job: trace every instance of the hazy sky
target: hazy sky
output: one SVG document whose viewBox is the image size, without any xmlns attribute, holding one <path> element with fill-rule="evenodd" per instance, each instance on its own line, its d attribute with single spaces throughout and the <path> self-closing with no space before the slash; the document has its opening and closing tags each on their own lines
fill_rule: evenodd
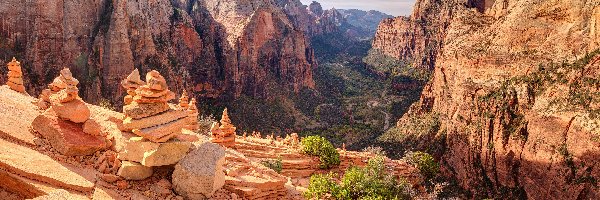
<svg viewBox="0 0 600 200">
<path fill-rule="evenodd" d="M 324 9 L 329 9 L 333 7 L 343 9 L 347 9 L 351 8 L 363 10 L 377 10 L 391 15 L 398 16 L 402 15 L 407 16 L 411 13 L 415 0 L 315 0 L 322 5 Z M 313 0 L 301 0 L 305 5 L 309 5 Z"/>
</svg>

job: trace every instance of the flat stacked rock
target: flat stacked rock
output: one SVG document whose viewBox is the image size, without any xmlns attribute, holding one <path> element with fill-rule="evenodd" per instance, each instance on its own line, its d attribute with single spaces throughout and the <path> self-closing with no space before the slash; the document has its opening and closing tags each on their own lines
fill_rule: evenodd
<svg viewBox="0 0 600 200">
<path fill-rule="evenodd" d="M 141 86 L 136 89 L 131 103 L 124 106 L 124 113 L 126 117 L 123 122 L 123 127 L 126 131 L 130 131 L 137 135 L 148 139 L 153 142 L 165 142 L 179 134 L 181 130 L 187 123 L 186 119 L 188 115 L 186 111 L 174 108 L 176 106 L 170 106 L 167 102 L 175 97 L 175 94 L 168 89 L 165 79 L 156 71 L 150 71 L 146 77 L 146 84 Z M 129 90 L 133 89 L 125 87 Z"/>
<path fill-rule="evenodd" d="M 135 91 L 140 87 L 145 84 L 145 82 L 141 80 L 141 77 L 139 72 L 136 68 L 126 79 L 121 82 L 122 86 L 127 90 L 127 94 L 128 94 L 124 99 L 124 101 L 125 105 L 129 105 L 133 102 L 133 98 L 136 94 Z"/>
<path fill-rule="evenodd" d="M 53 148 L 60 152 L 61 154 L 71 156 L 90 155 L 96 152 L 110 147 L 112 143 L 106 139 L 99 129 L 92 127 L 97 127 L 98 123 L 90 119 L 91 114 L 90 110 L 86 104 L 78 95 L 78 90 L 77 86 L 79 81 L 73 77 L 69 69 L 66 68 L 60 71 L 60 75 L 56 78 L 42 94 L 38 103 L 44 111 L 41 115 L 37 116 L 32 123 L 32 128 L 49 141 Z"/>
<path fill-rule="evenodd" d="M 168 89 L 166 81 L 157 71 L 152 71 L 146 74 L 146 82 L 140 80 L 139 72 L 135 69 L 121 84 L 128 92 L 125 102 L 124 110 L 125 118 L 122 125 L 122 129 L 140 136 L 131 138 L 129 140 L 118 156 L 119 160 L 127 161 L 127 165 L 122 165 L 117 175 L 129 180 L 142 180 L 152 175 L 152 167 L 177 164 L 187 153 L 192 145 L 189 141 L 181 141 L 175 137 L 182 134 L 183 128 L 187 126 L 189 122 L 187 109 L 180 109 L 181 105 L 171 105 L 166 102 L 175 98 L 175 94 Z"/>
<path fill-rule="evenodd" d="M 20 63 L 14 58 L 13 57 L 12 61 L 7 64 L 9 70 L 8 75 L 8 80 L 6 84 L 13 90 L 22 93 L 26 93 L 25 88 L 23 84 L 23 76 L 22 69 Z"/>
<path fill-rule="evenodd" d="M 224 109 L 222 117 L 220 121 L 221 122 L 220 127 L 218 122 L 213 123 L 211 129 L 211 142 L 215 143 L 220 144 L 226 147 L 231 147 L 235 146 L 235 139 L 236 133 L 235 135 L 236 128 L 237 127 L 233 126 L 228 114 L 227 108 Z"/>
</svg>

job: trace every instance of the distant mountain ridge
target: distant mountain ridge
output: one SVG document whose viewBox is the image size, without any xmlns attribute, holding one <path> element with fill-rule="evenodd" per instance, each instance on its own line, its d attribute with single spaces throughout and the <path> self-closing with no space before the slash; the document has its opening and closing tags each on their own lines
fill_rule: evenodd
<svg viewBox="0 0 600 200">
<path fill-rule="evenodd" d="M 364 29 L 372 37 L 374 36 L 377 30 L 379 23 L 383 20 L 389 18 L 393 18 L 394 16 L 375 10 L 371 10 L 367 11 L 355 9 L 337 9 L 342 15 L 350 25 Z"/>
</svg>

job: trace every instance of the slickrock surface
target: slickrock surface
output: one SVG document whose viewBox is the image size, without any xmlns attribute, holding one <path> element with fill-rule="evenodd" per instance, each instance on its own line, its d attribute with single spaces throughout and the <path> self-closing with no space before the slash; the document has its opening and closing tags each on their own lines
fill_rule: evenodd
<svg viewBox="0 0 600 200">
<path fill-rule="evenodd" d="M 213 143 L 205 142 L 201 144 L 197 144 L 195 148 L 184 158 L 176 165 L 172 177 L 174 190 L 179 194 L 189 199 L 200 199 L 209 198 L 220 188 L 225 184 L 225 175 L 223 171 L 223 167 L 225 160 L 225 152 L 223 148 Z"/>
<path fill-rule="evenodd" d="M 227 170 L 227 175 L 225 181 L 225 188 L 235 193 L 240 197 L 246 199 L 281 199 L 286 197 L 288 193 L 287 189 L 284 185 L 288 182 L 287 178 L 270 169 L 267 168 L 258 163 L 251 161 L 243 155 L 231 149 L 227 149 L 227 154 L 225 163 Z"/>
<path fill-rule="evenodd" d="M 31 149 L 14 144 L 4 140 L 0 140 L 0 168 L 27 178 L 38 180 L 58 187 L 85 192 L 93 191 L 94 183 L 80 175 L 74 172 L 63 164 L 56 161 L 49 157 Z"/>
<path fill-rule="evenodd" d="M 14 58 L 13 57 L 12 61 L 7 64 L 7 66 L 9 70 L 8 75 L 8 79 L 6 83 L 11 89 L 20 93 L 26 93 L 23 81 L 23 72 L 20 63 Z"/>
<path fill-rule="evenodd" d="M 0 94 L 3 96 L 0 99 L 0 119 L 3 121 L 0 124 L 0 136 L 18 140 L 18 141 L 23 142 L 29 145 L 35 145 L 34 140 L 37 138 L 28 130 L 31 124 L 37 115 L 39 115 L 39 111 L 34 106 L 29 103 L 35 101 L 35 99 L 12 90 L 6 86 L 0 86 Z"/>
</svg>

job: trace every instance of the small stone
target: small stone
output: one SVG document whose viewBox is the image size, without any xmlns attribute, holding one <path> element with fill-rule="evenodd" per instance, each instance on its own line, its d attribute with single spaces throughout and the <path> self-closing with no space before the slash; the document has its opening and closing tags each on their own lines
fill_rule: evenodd
<svg viewBox="0 0 600 200">
<path fill-rule="evenodd" d="M 129 188 L 129 185 L 127 181 L 121 180 L 116 182 L 118 183 L 116 184 L 118 189 L 123 190 Z"/>
<path fill-rule="evenodd" d="M 91 113 L 89 109 L 85 103 L 81 100 L 77 99 L 72 101 L 64 103 L 53 103 L 51 107 L 60 118 L 65 119 L 66 119 L 75 123 L 82 123 L 86 121 L 90 118 Z"/>
<path fill-rule="evenodd" d="M 119 176 L 118 176 L 111 174 L 100 174 L 99 177 L 103 180 L 109 183 L 113 183 L 119 180 L 120 180 Z"/>
<path fill-rule="evenodd" d="M 138 162 L 145 166 L 162 166 L 175 164 L 184 157 L 189 150 L 191 146 L 191 142 L 175 141 L 171 141 L 161 144 L 152 142 L 147 140 L 140 137 L 134 137 L 129 140 L 124 149 L 119 155 L 119 159 L 131 161 Z"/>
<path fill-rule="evenodd" d="M 101 126 L 97 121 L 93 120 L 90 119 L 85 122 L 83 126 L 83 131 L 88 134 L 94 136 L 106 136 L 107 134 L 102 131 L 102 127 Z"/>
<path fill-rule="evenodd" d="M 151 167 L 147 167 L 135 162 L 125 161 L 123 161 L 120 168 L 119 169 L 117 175 L 124 178 L 128 180 L 142 180 L 152 176 L 153 172 L 153 170 Z"/>
</svg>

